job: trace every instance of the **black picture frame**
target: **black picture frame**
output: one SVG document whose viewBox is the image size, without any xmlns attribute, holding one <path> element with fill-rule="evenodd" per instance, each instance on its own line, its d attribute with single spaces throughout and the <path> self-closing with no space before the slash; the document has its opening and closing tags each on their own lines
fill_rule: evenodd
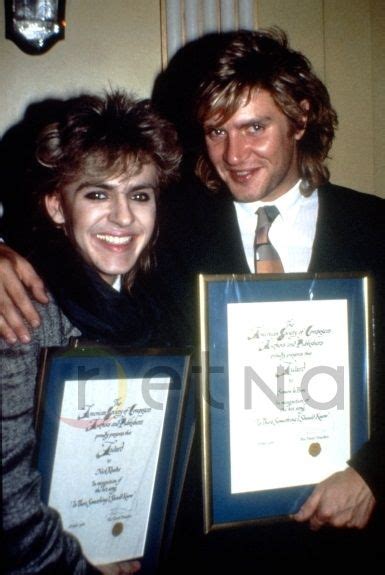
<svg viewBox="0 0 385 575">
<path fill-rule="evenodd" d="M 125 347 L 100 345 L 75 341 L 68 347 L 43 349 L 36 397 L 37 466 L 42 476 L 42 500 L 52 507 L 51 496 L 54 490 L 60 493 L 60 507 L 56 506 L 62 517 L 63 526 L 78 538 L 85 554 L 91 562 L 98 564 L 134 559 L 140 559 L 142 572 L 146 574 L 155 572 L 171 539 L 182 484 L 189 454 L 188 449 L 193 431 L 193 420 L 185 417 L 187 403 L 191 355 L 187 349 L 152 349 L 134 350 Z M 132 536 L 129 520 L 134 521 L 136 516 L 129 509 L 126 479 L 128 466 L 134 482 L 136 464 L 128 464 L 128 456 L 137 454 L 138 463 L 152 452 L 156 442 L 158 453 L 152 464 L 152 491 L 144 499 L 149 505 L 142 553 L 132 555 L 114 555 L 114 543 L 120 536 L 121 546 L 126 550 Z M 92 536 L 87 534 L 88 547 L 85 549 L 82 533 L 98 521 L 102 528 L 98 536 L 98 528 Z M 160 428 L 152 432 L 155 443 L 146 443 L 146 438 L 151 430 L 145 420 L 160 421 Z M 100 397 L 100 407 L 91 406 L 88 397 Z M 69 421 L 66 415 L 68 409 L 76 411 L 78 415 Z M 104 555 L 102 540 L 106 539 L 107 531 L 108 557 Z M 110 388 L 119 390 L 118 404 Z M 108 529 L 100 519 L 100 511 L 108 524 Z M 162 393 L 166 394 L 163 401 L 156 399 Z M 69 457 L 61 458 L 59 453 L 69 453 Z M 143 491 L 143 480 L 136 485 Z M 71 426 L 70 433 L 60 430 Z M 83 489 L 81 499 L 76 489 Z M 136 386 L 135 399 L 130 399 Z M 72 519 L 66 522 L 63 518 L 67 515 Z M 85 484 L 79 488 L 83 476 Z M 141 404 L 137 399 L 139 393 L 142 399 Z M 98 507 L 99 515 L 94 514 Z"/>
</svg>

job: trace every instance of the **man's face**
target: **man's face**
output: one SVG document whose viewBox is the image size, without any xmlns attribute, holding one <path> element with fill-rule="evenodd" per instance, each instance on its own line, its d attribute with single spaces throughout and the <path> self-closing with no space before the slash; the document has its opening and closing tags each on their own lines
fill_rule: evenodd
<svg viewBox="0 0 385 575">
<path fill-rule="evenodd" d="M 225 122 L 220 124 L 215 116 L 207 119 L 204 123 L 205 139 L 209 157 L 218 174 L 228 187 L 235 199 L 241 202 L 249 202 L 259 200 L 270 201 L 280 196 L 289 190 L 299 178 L 297 162 L 297 143 L 302 137 L 304 129 L 294 132 L 287 118 L 276 105 L 269 92 L 260 89 L 253 92 L 248 102 L 245 95 L 244 104 Z"/>
<path fill-rule="evenodd" d="M 132 269 L 151 237 L 154 229 L 156 212 L 155 191 L 157 187 L 156 167 L 152 164 L 145 164 L 138 173 L 128 176 L 124 174 L 114 178 L 101 179 L 82 177 L 64 187 L 59 194 L 46 197 L 46 205 L 48 212 L 55 223 L 63 225 L 67 235 L 86 262 L 92 266 L 106 282 L 112 284 L 118 275 L 125 273 Z"/>
</svg>

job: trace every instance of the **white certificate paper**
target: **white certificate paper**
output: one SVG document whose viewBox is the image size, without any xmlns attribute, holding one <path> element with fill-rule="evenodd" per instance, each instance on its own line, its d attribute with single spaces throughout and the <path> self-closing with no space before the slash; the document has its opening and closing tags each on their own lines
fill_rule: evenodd
<svg viewBox="0 0 385 575">
<path fill-rule="evenodd" d="M 60 512 L 64 528 L 74 534 L 80 542 L 85 555 L 94 564 L 108 563 L 143 556 L 148 523 L 153 493 L 170 382 L 169 378 L 160 378 L 152 381 L 157 389 L 151 389 L 152 408 L 142 398 L 142 379 L 121 379 L 113 380 L 91 380 L 86 382 L 66 381 L 59 427 L 49 500 L 49 505 Z"/>
<path fill-rule="evenodd" d="M 347 300 L 307 300 L 307 301 L 234 303 L 227 306 L 228 335 L 230 426 L 231 493 L 239 493 L 289 487 L 317 483 L 336 471 L 344 469 L 350 456 L 350 399 Z"/>
</svg>

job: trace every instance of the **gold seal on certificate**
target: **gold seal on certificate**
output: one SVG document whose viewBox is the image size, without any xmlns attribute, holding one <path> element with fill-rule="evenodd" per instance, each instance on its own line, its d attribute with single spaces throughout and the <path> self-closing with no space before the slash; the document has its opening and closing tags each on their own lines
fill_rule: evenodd
<svg viewBox="0 0 385 575">
<path fill-rule="evenodd" d="M 314 442 L 312 443 L 311 443 L 308 450 L 309 454 L 313 457 L 317 457 L 321 452 L 321 446 L 318 442 Z"/>
<path fill-rule="evenodd" d="M 119 536 L 123 531 L 124 528 L 123 523 L 119 522 L 115 523 L 112 529 L 112 535 L 115 537 Z"/>
</svg>

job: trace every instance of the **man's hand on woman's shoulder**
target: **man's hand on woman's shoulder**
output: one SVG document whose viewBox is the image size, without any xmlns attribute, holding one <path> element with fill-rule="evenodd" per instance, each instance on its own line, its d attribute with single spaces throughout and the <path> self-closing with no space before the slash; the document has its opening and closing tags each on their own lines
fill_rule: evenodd
<svg viewBox="0 0 385 575">
<path fill-rule="evenodd" d="M 33 305 L 32 298 L 43 304 L 49 301 L 42 281 L 27 260 L 4 244 L 0 244 L 0 336 L 12 345 L 18 341 L 25 343 L 30 342 L 29 325 L 32 329 L 40 324 L 39 316 Z"/>
</svg>

